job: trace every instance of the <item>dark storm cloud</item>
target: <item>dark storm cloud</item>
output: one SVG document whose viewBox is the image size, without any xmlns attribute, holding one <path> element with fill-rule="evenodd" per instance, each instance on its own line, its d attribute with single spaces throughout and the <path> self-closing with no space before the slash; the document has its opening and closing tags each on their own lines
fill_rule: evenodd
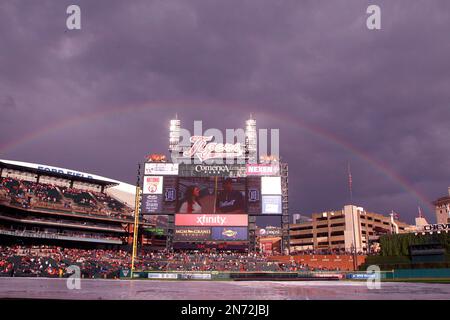
<svg viewBox="0 0 450 320">
<path fill-rule="evenodd" d="M 397 209 L 410 223 L 418 205 L 425 205 L 410 189 L 415 189 L 431 200 L 445 194 L 450 178 L 450 124 L 450 43 L 448 39 L 450 3 L 446 0 L 418 1 L 244 1 L 54 1 L 4 1 L 0 5 L 0 103 L 1 111 L 0 146 L 68 119 L 78 119 L 25 143 L 1 150 L 1 157 L 57 165 L 97 173 L 132 182 L 135 174 L 135 164 L 147 153 L 167 150 L 167 122 L 177 111 L 184 126 L 192 129 L 192 120 L 204 120 L 204 127 L 231 128 L 240 127 L 250 112 L 254 113 L 261 127 L 281 128 L 282 157 L 290 163 L 290 201 L 292 211 L 305 213 L 339 208 L 348 201 L 346 163 L 351 160 L 356 201 L 371 210 L 385 212 Z M 66 7 L 77 2 L 82 8 L 82 31 L 68 31 L 65 27 Z M 379 4 L 382 9 L 382 31 L 370 31 L 365 28 L 366 9 L 369 4 Z M 150 101 L 159 101 L 155 107 L 131 112 L 108 114 L 108 110 L 144 105 Z M 408 187 L 402 186 L 389 172 L 402 176 Z M 103 116 L 90 117 L 84 115 L 105 112 Z M 341 146 L 340 140 L 359 152 Z M 429 220 L 435 219 L 427 207 Z M 364 157 L 383 165 L 375 165 Z"/>
</svg>

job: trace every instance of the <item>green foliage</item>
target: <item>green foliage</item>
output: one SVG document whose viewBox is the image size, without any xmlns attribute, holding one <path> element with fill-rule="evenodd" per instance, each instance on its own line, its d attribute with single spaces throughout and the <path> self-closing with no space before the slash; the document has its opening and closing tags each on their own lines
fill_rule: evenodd
<svg viewBox="0 0 450 320">
<path fill-rule="evenodd" d="M 407 234 L 384 235 L 380 237 L 381 255 L 384 256 L 409 256 L 409 246 L 414 245 L 437 243 L 441 244 L 445 248 L 447 253 L 450 253 L 450 235 L 446 233 L 437 234 L 437 233 L 423 235 L 421 234 L 416 235 L 413 233 L 405 233 Z"/>
</svg>

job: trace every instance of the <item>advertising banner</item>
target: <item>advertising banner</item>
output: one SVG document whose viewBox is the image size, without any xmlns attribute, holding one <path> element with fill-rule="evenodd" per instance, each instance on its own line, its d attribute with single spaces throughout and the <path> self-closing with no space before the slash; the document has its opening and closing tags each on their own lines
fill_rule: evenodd
<svg viewBox="0 0 450 320">
<path fill-rule="evenodd" d="M 262 196 L 262 213 L 265 214 L 281 214 L 282 212 L 282 207 L 281 196 Z"/>
<path fill-rule="evenodd" d="M 176 228 L 174 231 L 174 241 L 184 241 L 188 242 L 193 241 L 207 241 L 211 240 L 211 228 L 207 227 L 179 227 L 181 228 Z"/>
<path fill-rule="evenodd" d="M 179 175 L 183 177 L 212 177 L 216 176 L 225 177 L 246 177 L 246 168 L 244 164 L 179 164 Z"/>
<path fill-rule="evenodd" d="M 184 280 L 211 280 L 211 274 L 209 273 L 182 273 L 180 274 L 179 275 L 179 279 Z"/>
<path fill-rule="evenodd" d="M 158 194 L 144 194 L 142 198 L 142 204 L 141 209 L 143 214 L 160 213 L 162 208 L 162 199 L 163 199 L 162 195 Z"/>
<path fill-rule="evenodd" d="M 164 176 L 163 181 L 163 194 L 162 209 L 162 213 L 172 214 L 176 212 L 177 206 L 177 176 Z"/>
<path fill-rule="evenodd" d="M 178 175 L 178 164 L 176 163 L 145 163 L 144 174 L 147 175 Z"/>
<path fill-rule="evenodd" d="M 248 226 L 248 216 L 244 214 L 175 214 L 175 225 L 178 226 L 235 226 Z"/>
<path fill-rule="evenodd" d="M 148 273 L 148 278 L 151 279 L 176 279 L 178 278 L 178 274 L 174 273 Z"/>
<path fill-rule="evenodd" d="M 225 241 L 234 241 L 238 240 L 242 241 L 248 239 L 248 231 L 247 227 L 213 227 L 212 230 L 212 240 Z"/>
<path fill-rule="evenodd" d="M 275 164 L 247 164 L 246 167 L 246 175 L 249 176 L 271 176 L 278 175 L 280 171 L 279 169 L 279 165 Z"/>
<path fill-rule="evenodd" d="M 281 195 L 281 177 L 261 177 L 261 194 L 266 195 Z"/>
<path fill-rule="evenodd" d="M 144 176 L 143 187 L 143 194 L 162 194 L 163 190 L 163 177 L 161 176 Z"/>
<path fill-rule="evenodd" d="M 261 205 L 261 178 L 259 177 L 248 177 L 247 180 L 247 206 L 248 214 L 261 214 L 262 210 Z"/>
<path fill-rule="evenodd" d="M 149 215 L 143 215 L 143 222 L 154 226 L 157 228 L 167 229 L 169 224 L 169 216 L 167 215 L 158 215 L 153 214 Z"/>
<path fill-rule="evenodd" d="M 153 227 L 149 228 L 143 228 L 144 232 L 148 232 L 149 233 L 152 235 L 162 236 L 165 235 L 165 229 L 161 228 Z"/>
<path fill-rule="evenodd" d="M 240 143 L 230 144 L 232 143 L 222 143 L 214 141 L 214 136 L 190 136 L 191 148 L 184 150 L 183 157 L 197 159 L 203 162 L 207 160 L 214 159 L 220 159 L 233 158 L 231 159 L 241 158 L 245 157 L 245 150 L 244 146 Z"/>
</svg>

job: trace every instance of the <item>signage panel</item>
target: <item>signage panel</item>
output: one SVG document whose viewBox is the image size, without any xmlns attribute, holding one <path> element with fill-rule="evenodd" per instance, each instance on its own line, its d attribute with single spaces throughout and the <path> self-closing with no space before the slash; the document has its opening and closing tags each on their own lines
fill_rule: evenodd
<svg viewBox="0 0 450 320">
<path fill-rule="evenodd" d="M 213 227 L 212 230 L 212 240 L 223 241 L 234 241 L 238 240 L 243 241 L 248 239 L 248 231 L 247 227 Z"/>
<path fill-rule="evenodd" d="M 242 214 L 175 214 L 175 225 L 178 226 L 240 226 L 248 226 L 248 215 Z"/>
<path fill-rule="evenodd" d="M 425 231 L 448 231 L 450 228 L 450 224 L 429 224 L 431 225 L 426 225 L 423 227 Z"/>
<path fill-rule="evenodd" d="M 261 194 L 266 195 L 281 195 L 281 177 L 261 177 Z"/>
<path fill-rule="evenodd" d="M 163 198 L 162 195 L 158 194 L 144 194 L 142 198 L 142 204 L 141 209 L 143 214 L 156 213 L 160 213 L 162 209 L 162 202 Z"/>
<path fill-rule="evenodd" d="M 262 210 L 261 205 L 261 179 L 262 178 L 254 176 L 256 177 L 248 177 L 247 180 L 247 206 L 248 214 L 261 214 Z"/>
<path fill-rule="evenodd" d="M 265 214 L 281 214 L 282 212 L 282 207 L 281 196 L 262 196 L 262 213 Z"/>
<path fill-rule="evenodd" d="M 163 177 L 161 176 L 144 176 L 143 187 L 143 194 L 162 194 L 163 190 Z"/>
<path fill-rule="evenodd" d="M 178 164 L 176 163 L 145 163 L 145 166 L 144 171 L 145 175 L 178 175 Z"/>
<path fill-rule="evenodd" d="M 249 176 L 271 176 L 278 175 L 280 170 L 279 169 L 279 165 L 275 164 L 247 164 L 246 167 L 246 175 Z"/>
<path fill-rule="evenodd" d="M 179 175 L 183 177 L 213 177 L 217 176 L 224 177 L 246 177 L 246 168 L 244 164 L 179 164 Z"/>
<path fill-rule="evenodd" d="M 187 241 L 185 242 L 194 241 L 207 241 L 211 240 L 211 228 L 207 227 L 179 227 L 181 228 L 176 228 L 174 231 L 174 241 Z"/>
<path fill-rule="evenodd" d="M 242 158 L 244 155 L 244 146 L 240 143 L 234 143 L 236 144 L 227 143 L 223 144 L 223 143 L 212 142 L 214 136 L 190 136 L 191 147 L 189 149 L 183 152 L 183 156 L 189 158 L 194 158 L 198 159 L 202 162 L 211 159 L 236 158 Z"/>
</svg>

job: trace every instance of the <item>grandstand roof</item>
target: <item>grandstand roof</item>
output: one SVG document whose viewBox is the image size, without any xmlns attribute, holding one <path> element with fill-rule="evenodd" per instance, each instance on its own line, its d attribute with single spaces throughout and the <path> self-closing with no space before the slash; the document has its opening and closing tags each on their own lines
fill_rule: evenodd
<svg viewBox="0 0 450 320">
<path fill-rule="evenodd" d="M 29 172 L 42 175 L 66 179 L 69 180 L 78 181 L 107 187 L 118 186 L 121 182 L 90 174 L 67 169 L 31 163 L 17 161 L 7 160 L 0 159 L 0 168 L 12 169 L 15 170 Z"/>
</svg>

